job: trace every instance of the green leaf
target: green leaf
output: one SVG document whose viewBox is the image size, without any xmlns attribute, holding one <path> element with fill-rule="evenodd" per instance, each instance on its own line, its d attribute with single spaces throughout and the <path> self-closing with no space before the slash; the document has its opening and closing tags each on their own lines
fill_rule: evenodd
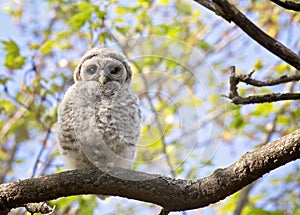
<svg viewBox="0 0 300 215">
<path fill-rule="evenodd" d="M 289 117 L 285 115 L 278 115 L 278 123 L 282 124 L 283 125 L 289 125 L 291 120 L 290 117 Z"/>
<path fill-rule="evenodd" d="M 1 85 L 5 85 L 7 82 L 8 80 L 9 82 L 10 78 L 2 76 L 0 76 L 0 83 Z"/>
<path fill-rule="evenodd" d="M 199 170 L 200 169 L 196 167 L 192 167 L 194 168 L 191 168 L 189 172 L 188 171 L 187 179 L 195 179 L 197 176 L 197 174 Z"/>
<path fill-rule="evenodd" d="M 79 11 L 82 12 L 91 12 L 93 9 L 93 5 L 87 2 L 83 1 L 81 2 L 79 2 L 75 4 Z"/>
<path fill-rule="evenodd" d="M 37 50 L 39 48 L 39 44 L 35 43 L 31 43 L 30 45 L 30 49 L 35 50 Z"/>
<path fill-rule="evenodd" d="M 232 117 L 233 117 L 231 122 L 229 126 L 231 128 L 235 128 L 233 129 L 239 130 L 243 129 L 246 125 L 246 120 L 244 120 L 243 115 L 239 112 L 241 111 L 241 107 L 239 106 L 231 106 L 232 110 Z"/>
<path fill-rule="evenodd" d="M 124 36 L 126 36 L 126 35 L 130 28 L 129 26 L 122 27 L 118 27 L 117 25 L 116 30 Z"/>
<path fill-rule="evenodd" d="M 203 50 L 207 50 L 211 47 L 208 43 L 203 40 L 201 40 L 197 42 L 197 45 Z"/>
<path fill-rule="evenodd" d="M 89 11 L 85 12 L 84 12 L 76 14 L 69 19 L 67 23 L 71 28 L 74 32 L 75 31 L 79 29 L 89 20 L 91 16 L 91 12 Z"/>
<path fill-rule="evenodd" d="M 274 108 L 274 103 L 263 103 L 265 104 L 261 104 L 257 105 L 257 106 L 253 112 L 252 115 L 256 117 L 267 117 L 269 114 L 274 113 L 275 109 L 274 111 L 275 106 Z"/>
<path fill-rule="evenodd" d="M 79 202 L 80 209 L 78 214 L 81 215 L 88 215 L 93 214 L 94 210 L 97 206 L 98 205 L 96 201 L 96 197 L 94 196 L 89 195 L 87 196 L 83 196 L 78 200 Z"/>
<path fill-rule="evenodd" d="M 190 95 L 190 98 L 185 100 L 182 102 L 180 102 L 181 104 L 186 105 L 193 107 L 198 107 L 202 105 L 204 101 L 201 99 L 197 98 L 194 96 Z"/>
<path fill-rule="evenodd" d="M 281 63 L 279 64 L 275 67 L 275 71 L 279 73 L 280 74 L 284 73 L 285 72 L 290 69 L 290 66 L 288 64 L 284 63 Z"/>
<path fill-rule="evenodd" d="M 22 68 L 25 63 L 25 57 L 21 56 L 20 54 L 20 50 L 18 46 L 13 40 L 8 40 L 10 41 L 1 41 L 4 46 L 4 48 L 3 48 L 7 53 L 5 59 L 4 66 L 5 66 L 10 69 L 18 69 Z"/>
<path fill-rule="evenodd" d="M 191 13 L 191 6 L 189 4 L 181 2 L 178 2 L 176 5 L 177 10 L 182 13 L 188 15 Z"/>
<path fill-rule="evenodd" d="M 169 0 L 158 0 L 157 3 L 158 4 L 164 5 L 168 5 L 170 3 Z"/>
<path fill-rule="evenodd" d="M 3 100 L 5 99 L 1 100 L 0 101 L 0 111 L 1 109 L 4 110 L 5 112 L 9 112 L 13 110 L 14 106 L 9 100 Z"/>
<path fill-rule="evenodd" d="M 57 45 L 57 41 L 55 40 L 48 40 L 50 41 L 46 41 L 41 47 L 40 50 L 42 54 L 45 54 L 51 51 L 54 47 L 55 46 Z"/>
<path fill-rule="evenodd" d="M 128 7 L 118 6 L 116 10 L 117 14 L 121 15 L 134 13 L 140 8 L 136 7 Z"/>
<path fill-rule="evenodd" d="M 89 20 L 90 20 L 92 12 L 94 11 L 94 6 L 91 4 L 87 2 L 80 2 L 75 4 L 78 10 L 78 13 L 74 14 L 67 22 L 67 24 L 71 27 L 72 31 L 75 31 L 79 29 Z"/>
<path fill-rule="evenodd" d="M 259 60 L 255 63 L 254 68 L 256 70 L 258 70 L 262 68 L 263 66 L 262 62 L 263 61 Z"/>
</svg>

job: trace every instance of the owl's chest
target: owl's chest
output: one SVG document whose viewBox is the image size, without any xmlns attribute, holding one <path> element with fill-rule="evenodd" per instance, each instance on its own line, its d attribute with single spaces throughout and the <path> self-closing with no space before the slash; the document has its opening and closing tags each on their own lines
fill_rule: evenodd
<svg viewBox="0 0 300 215">
<path fill-rule="evenodd" d="M 97 103 L 97 122 L 98 120 L 100 126 L 104 126 L 104 130 L 102 131 L 107 131 L 112 130 L 115 132 L 127 132 L 128 130 L 128 124 L 133 123 L 131 119 L 131 113 L 132 111 L 130 102 L 126 101 L 123 100 L 125 99 L 119 98 L 115 98 L 113 99 L 103 99 Z"/>
</svg>

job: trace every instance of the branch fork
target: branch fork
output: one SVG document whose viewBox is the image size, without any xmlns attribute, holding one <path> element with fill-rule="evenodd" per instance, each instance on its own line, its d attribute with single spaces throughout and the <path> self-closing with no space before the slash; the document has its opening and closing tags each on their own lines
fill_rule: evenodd
<svg viewBox="0 0 300 215">
<path fill-rule="evenodd" d="M 259 103 L 272 102 L 284 100 L 296 100 L 300 99 L 300 93 L 275 93 L 271 94 L 257 95 L 245 97 L 240 96 L 238 92 L 238 84 L 241 82 L 257 87 L 272 86 L 280 84 L 282 84 L 290 82 L 295 82 L 300 80 L 300 75 L 296 75 L 290 76 L 284 75 L 276 79 L 274 79 L 266 81 L 261 81 L 253 79 L 252 76 L 255 71 L 254 70 L 248 74 L 236 74 L 236 69 L 233 65 L 229 70 L 230 70 L 230 81 L 229 79 L 230 87 L 230 91 L 228 96 L 227 97 L 231 99 L 233 103 L 237 105 L 242 104 L 250 104 Z"/>
</svg>

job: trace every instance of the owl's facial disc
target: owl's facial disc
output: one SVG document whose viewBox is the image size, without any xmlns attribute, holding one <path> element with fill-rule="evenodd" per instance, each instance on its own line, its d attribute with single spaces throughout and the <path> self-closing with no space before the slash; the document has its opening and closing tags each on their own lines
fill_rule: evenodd
<svg viewBox="0 0 300 215">
<path fill-rule="evenodd" d="M 86 60 L 82 65 L 81 70 L 80 77 L 82 81 L 96 81 L 101 84 L 101 87 L 105 85 L 109 82 L 116 82 L 120 84 L 124 84 L 126 80 L 127 76 L 127 70 L 123 62 L 120 61 L 116 59 L 107 57 L 93 57 L 93 58 Z"/>
</svg>

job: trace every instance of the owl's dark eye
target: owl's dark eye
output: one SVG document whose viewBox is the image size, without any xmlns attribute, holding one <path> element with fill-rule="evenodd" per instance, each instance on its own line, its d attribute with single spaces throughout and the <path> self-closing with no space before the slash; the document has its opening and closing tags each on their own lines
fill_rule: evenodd
<svg viewBox="0 0 300 215">
<path fill-rule="evenodd" d="M 97 66 L 96 65 L 92 65 L 90 66 L 86 69 L 86 72 L 91 75 L 95 74 L 97 70 Z"/>
<path fill-rule="evenodd" d="M 110 73 L 111 74 L 115 75 L 119 73 L 122 68 L 120 66 L 116 66 L 112 65 L 107 67 L 109 68 L 108 69 Z"/>
</svg>

